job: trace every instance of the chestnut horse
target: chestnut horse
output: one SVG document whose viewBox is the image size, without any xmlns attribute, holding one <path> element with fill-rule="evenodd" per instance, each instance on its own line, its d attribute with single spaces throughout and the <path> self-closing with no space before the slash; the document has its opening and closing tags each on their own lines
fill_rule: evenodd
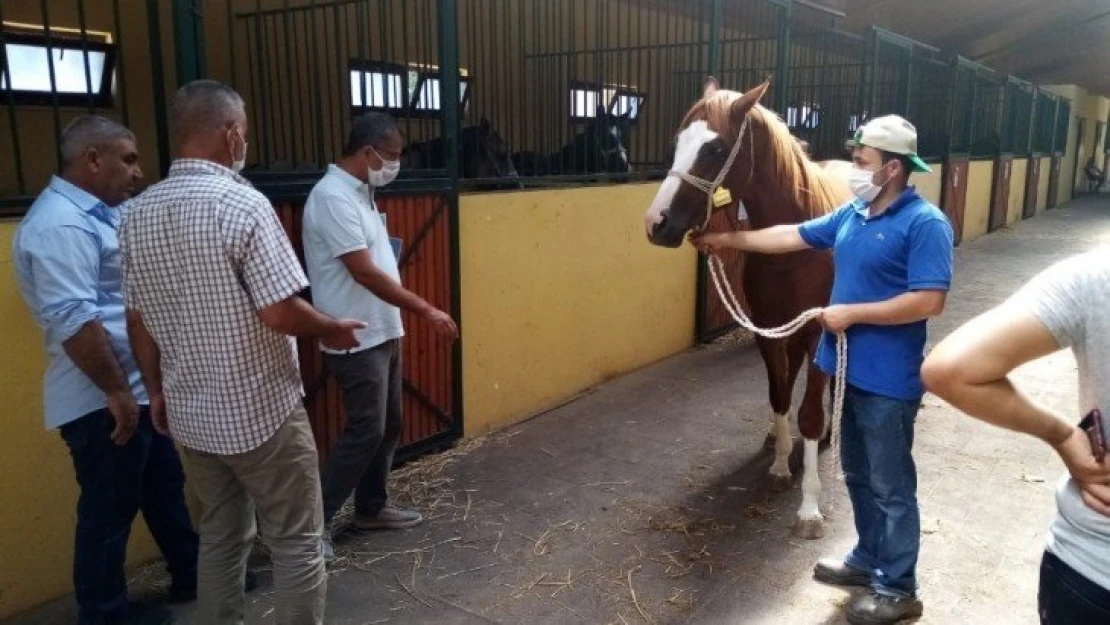
<svg viewBox="0 0 1110 625">
<path fill-rule="evenodd" d="M 688 233 L 706 227 L 712 208 L 732 210 L 736 199 L 742 200 L 752 229 L 761 229 L 781 224 L 794 224 L 829 213 L 847 201 L 851 195 L 845 181 L 836 174 L 846 170 L 841 162 L 825 166 L 811 161 L 778 116 L 758 103 L 769 87 L 768 81 L 746 93 L 723 90 L 710 78 L 703 97 L 689 110 L 677 134 L 675 158 L 670 175 L 662 184 L 645 218 L 651 244 L 679 248 Z M 829 378 L 813 364 L 822 329 L 812 321 L 787 339 L 755 339 L 767 370 L 770 403 L 774 414 L 767 444 L 774 443 L 774 460 L 769 471 L 775 489 L 787 489 L 792 482 L 788 459 L 793 446 L 790 419 L 793 387 L 803 364 L 808 366 L 805 393 L 798 411 L 799 429 L 804 440 L 802 499 L 793 531 L 804 538 L 820 538 L 824 532 L 824 518 L 818 505 L 821 487 L 817 464 L 819 441 L 828 432 L 823 401 Z M 782 255 L 747 254 L 741 279 L 753 322 L 762 329 L 784 325 L 809 308 L 828 306 L 833 278 L 832 253 L 808 250 Z M 719 185 L 729 193 L 717 192 L 708 208 L 706 190 L 690 183 L 689 178 L 700 179 L 707 185 L 718 177 L 730 158 L 734 159 Z"/>
</svg>

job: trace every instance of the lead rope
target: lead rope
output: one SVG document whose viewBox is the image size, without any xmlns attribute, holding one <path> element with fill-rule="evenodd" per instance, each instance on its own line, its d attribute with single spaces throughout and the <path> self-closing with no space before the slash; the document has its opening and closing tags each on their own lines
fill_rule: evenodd
<svg viewBox="0 0 1110 625">
<path fill-rule="evenodd" d="M 710 254 L 709 259 L 710 275 L 720 299 L 734 320 L 743 328 L 759 336 L 770 339 L 781 339 L 793 335 L 808 323 L 820 316 L 822 308 L 813 308 L 805 311 L 791 321 L 778 327 L 765 329 L 757 327 L 743 311 L 734 293 L 730 282 L 726 279 L 723 261 L 715 254 Z M 842 416 L 846 387 L 847 361 L 847 337 L 845 333 L 837 333 L 836 350 L 837 365 L 834 380 L 834 393 L 831 420 L 831 447 L 835 458 L 840 459 L 840 424 Z M 839 460 L 836 460 L 836 477 L 841 477 Z"/>
</svg>

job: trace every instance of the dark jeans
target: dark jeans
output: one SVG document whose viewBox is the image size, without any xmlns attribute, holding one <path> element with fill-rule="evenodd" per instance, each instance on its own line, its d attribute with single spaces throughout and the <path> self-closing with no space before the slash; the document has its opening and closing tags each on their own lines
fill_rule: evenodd
<svg viewBox="0 0 1110 625">
<path fill-rule="evenodd" d="M 1046 551 L 1041 563 L 1038 602 L 1041 625 L 1103 625 L 1110 622 L 1110 589 L 1104 588 L 1083 576 L 1051 553 Z"/>
<path fill-rule="evenodd" d="M 387 479 L 402 430 L 402 361 L 400 340 L 392 340 L 376 347 L 345 355 L 324 354 L 326 367 L 336 378 L 341 389 L 346 416 L 346 426 L 326 462 L 322 476 L 324 523 L 329 524 L 353 491 L 355 496 L 355 511 L 358 516 L 374 517 L 387 503 Z"/>
<path fill-rule="evenodd" d="M 883 595 L 914 596 L 917 590 L 915 571 L 920 545 L 920 519 L 916 494 L 917 480 L 912 451 L 915 419 L 920 402 L 889 398 L 849 387 L 846 394 L 841 431 L 841 457 L 845 480 L 853 508 L 858 542 L 845 561 L 852 568 L 872 572 L 872 587 Z"/>
<path fill-rule="evenodd" d="M 96 623 L 126 614 L 128 604 L 125 571 L 126 548 L 133 521 L 140 510 L 166 561 L 175 588 L 195 588 L 199 544 L 185 502 L 183 490 L 185 477 L 179 457 L 171 439 L 156 432 L 144 405 L 135 434 L 127 444 L 119 447 L 109 439 L 115 423 L 107 408 L 91 413 L 61 427 L 60 432 L 71 453 L 80 490 L 78 503 L 73 578 L 82 623 Z"/>
</svg>

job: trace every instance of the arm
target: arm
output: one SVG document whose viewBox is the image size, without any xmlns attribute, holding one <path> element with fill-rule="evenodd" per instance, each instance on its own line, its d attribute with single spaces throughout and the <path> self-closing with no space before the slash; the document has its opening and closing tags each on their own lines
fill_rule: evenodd
<svg viewBox="0 0 1110 625">
<path fill-rule="evenodd" d="M 853 304 L 832 306 L 826 309 L 826 315 L 838 315 L 846 317 L 846 327 L 857 324 L 884 325 L 900 325 L 912 323 L 937 316 L 943 313 L 947 292 L 939 290 L 923 290 L 909 292 L 881 302 Z"/>
<path fill-rule="evenodd" d="M 126 312 L 127 330 L 130 345 L 150 400 L 150 412 L 153 425 L 158 432 L 164 435 L 170 435 L 165 408 L 161 370 L 161 355 L 158 347 L 145 324 L 140 312 L 136 309 L 128 308 Z"/>
<path fill-rule="evenodd" d="M 811 246 L 802 238 L 799 225 L 787 224 L 754 231 L 736 231 L 721 233 L 702 233 L 691 238 L 692 243 L 703 252 L 712 253 L 719 249 L 729 248 L 749 252 L 765 254 L 781 254 L 809 249 Z"/>
<path fill-rule="evenodd" d="M 61 226 L 35 238 L 28 245 L 35 291 L 41 303 L 39 313 L 44 322 L 47 336 L 60 342 L 66 354 L 78 369 L 89 378 L 98 389 L 105 393 L 108 408 L 117 424 L 110 437 L 117 444 L 126 444 L 138 423 L 138 407 L 131 391 L 127 375 L 123 371 L 112 348 L 110 339 L 99 319 L 98 292 L 100 261 L 99 244 L 93 234 L 75 226 Z"/>
<path fill-rule="evenodd" d="M 939 344 L 927 358 L 922 369 L 922 378 L 930 391 L 973 417 L 994 425 L 1034 436 L 1053 446 L 1078 484 L 1087 505 L 1105 515 L 1110 515 L 1110 464 L 1096 462 L 1084 433 L 1060 416 L 1034 404 L 1014 386 L 1008 375 L 1023 364 L 1059 350 L 1061 346 L 1045 325 L 1033 314 L 1008 303 L 967 323 Z"/>
<path fill-rule="evenodd" d="M 365 324 L 348 320 L 338 320 L 320 312 L 299 296 L 292 296 L 268 306 L 257 312 L 264 325 L 275 331 L 286 335 L 300 337 L 317 337 L 326 342 L 345 333 L 365 326 Z"/>
<path fill-rule="evenodd" d="M 451 338 L 457 338 L 458 330 L 454 320 L 446 313 L 437 309 L 421 298 L 407 289 L 373 264 L 368 250 L 364 248 L 343 254 L 340 258 L 355 281 L 379 298 L 388 303 L 419 315 L 428 320 L 436 331 Z"/>
</svg>

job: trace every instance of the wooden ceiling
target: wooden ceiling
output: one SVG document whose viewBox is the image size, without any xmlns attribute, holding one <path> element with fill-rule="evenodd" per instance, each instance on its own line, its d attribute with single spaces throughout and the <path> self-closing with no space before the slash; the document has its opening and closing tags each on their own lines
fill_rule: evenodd
<svg viewBox="0 0 1110 625">
<path fill-rule="evenodd" d="M 813 3 L 845 12 L 841 27 L 857 33 L 874 24 L 951 52 L 956 52 L 1005 73 L 1014 73 L 1028 80 L 1044 84 L 1076 84 L 1098 94 L 1110 96 L 1110 0 L 808 0 Z"/>
</svg>

